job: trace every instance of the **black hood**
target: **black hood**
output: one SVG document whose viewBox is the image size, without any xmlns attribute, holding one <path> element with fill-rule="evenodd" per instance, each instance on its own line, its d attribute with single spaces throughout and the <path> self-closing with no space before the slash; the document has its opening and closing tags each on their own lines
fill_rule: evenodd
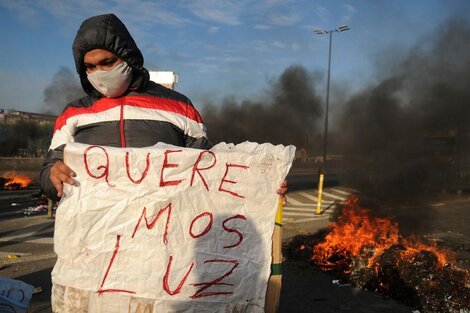
<svg viewBox="0 0 470 313">
<path fill-rule="evenodd" d="M 133 70 L 133 76 L 130 84 L 130 88 L 136 90 L 143 88 L 149 82 L 149 73 L 143 66 L 144 61 L 143 56 L 132 37 L 125 26 L 118 17 L 113 14 L 106 14 L 89 18 L 82 23 L 78 31 L 72 46 L 76 69 L 79 75 L 82 86 L 85 92 L 92 95 L 101 96 L 88 81 L 86 71 L 83 60 L 86 53 L 94 49 L 103 49 L 111 52 L 126 62 Z"/>
</svg>

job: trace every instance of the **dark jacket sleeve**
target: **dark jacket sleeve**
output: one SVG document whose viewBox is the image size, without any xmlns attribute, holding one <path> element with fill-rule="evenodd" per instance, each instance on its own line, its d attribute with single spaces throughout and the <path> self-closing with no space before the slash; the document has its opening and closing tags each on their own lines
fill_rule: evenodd
<svg viewBox="0 0 470 313">
<path fill-rule="evenodd" d="M 45 158 L 43 163 L 42 168 L 40 175 L 40 182 L 42 191 L 46 194 L 47 197 L 57 202 L 59 199 L 57 196 L 57 191 L 53 185 L 50 179 L 50 170 L 54 163 L 60 160 L 63 160 L 63 153 L 65 145 L 61 145 L 55 149 L 49 150 Z"/>
<path fill-rule="evenodd" d="M 185 142 L 185 146 L 190 148 L 203 149 L 208 149 L 212 148 L 213 144 L 207 137 L 195 138 L 187 136 Z"/>
</svg>

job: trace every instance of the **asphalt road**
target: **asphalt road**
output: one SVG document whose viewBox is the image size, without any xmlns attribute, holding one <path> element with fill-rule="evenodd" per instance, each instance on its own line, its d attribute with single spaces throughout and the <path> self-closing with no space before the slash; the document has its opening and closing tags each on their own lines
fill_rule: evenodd
<svg viewBox="0 0 470 313">
<path fill-rule="evenodd" d="M 47 219 L 45 215 L 24 217 L 23 210 L 38 203 L 38 199 L 31 196 L 38 190 L 30 190 L 21 192 L 12 192 L 0 191 L 0 260 L 3 264 L 0 275 L 22 280 L 33 285 L 42 287 L 43 291 L 33 296 L 30 312 L 50 312 L 50 273 L 55 261 L 52 240 L 54 221 Z M 331 274 L 312 269 L 308 264 L 300 264 L 286 261 L 283 265 L 283 283 L 279 312 L 362 312 L 366 313 L 383 312 L 397 313 L 406 312 L 411 313 L 414 309 L 388 298 L 369 292 L 346 286 L 339 286 L 332 283 L 336 278 Z M 441 244 L 457 252 L 457 260 L 462 267 L 470 268 L 470 195 L 443 194 L 433 198 L 429 203 L 407 203 L 377 206 L 374 209 L 396 217 L 404 234 L 415 234 L 438 240 Z M 328 218 L 306 223 L 284 225 L 284 239 L 287 243 L 290 238 L 298 234 L 316 233 L 327 226 Z M 299 190 L 314 188 L 316 183 L 311 173 L 297 173 L 289 179 L 290 187 L 290 194 L 294 195 Z M 17 255 L 17 259 L 8 259 L 13 255 Z"/>
</svg>

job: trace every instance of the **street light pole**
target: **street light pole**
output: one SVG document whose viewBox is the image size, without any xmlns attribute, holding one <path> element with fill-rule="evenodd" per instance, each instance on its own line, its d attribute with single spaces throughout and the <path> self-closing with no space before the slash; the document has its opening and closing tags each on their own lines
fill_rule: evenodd
<svg viewBox="0 0 470 313">
<path fill-rule="evenodd" d="M 329 97 L 330 83 L 331 67 L 331 63 L 332 41 L 332 33 L 330 30 L 329 35 L 329 52 L 328 63 L 327 84 L 327 90 L 326 97 L 325 112 L 324 133 L 323 154 L 323 165 L 326 169 L 327 163 L 327 148 L 328 128 L 328 124 L 329 102 Z"/>
<path fill-rule="evenodd" d="M 330 80 L 331 72 L 331 65 L 332 43 L 332 36 L 333 32 L 340 32 L 345 31 L 350 29 L 350 27 L 346 25 L 343 25 L 331 30 L 316 29 L 313 31 L 317 34 L 329 34 L 329 51 L 328 62 L 327 85 L 327 91 L 326 95 L 325 114 L 324 131 L 323 154 L 323 167 L 326 167 L 327 161 L 327 153 L 328 131 L 328 123 L 329 101 Z"/>
</svg>

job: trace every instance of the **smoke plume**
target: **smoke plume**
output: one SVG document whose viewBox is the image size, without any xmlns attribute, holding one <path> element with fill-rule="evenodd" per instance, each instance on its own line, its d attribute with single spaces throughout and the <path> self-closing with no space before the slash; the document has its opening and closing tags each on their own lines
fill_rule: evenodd
<svg viewBox="0 0 470 313">
<path fill-rule="evenodd" d="M 60 114 L 63 110 L 68 102 L 85 95 L 75 74 L 69 69 L 65 67 L 61 67 L 58 72 L 54 76 L 50 85 L 45 88 L 44 93 L 44 103 L 41 112 L 48 114 Z"/>
<path fill-rule="evenodd" d="M 202 111 L 208 130 L 209 138 L 215 143 L 223 141 L 228 142 L 239 143 L 244 141 L 269 142 L 276 144 L 292 144 L 298 147 L 306 147 L 307 143 L 312 143 L 314 138 L 318 137 L 318 124 L 323 113 L 322 104 L 314 88 L 316 79 L 314 75 L 301 66 L 291 66 L 285 70 L 277 80 L 271 83 L 269 90 L 265 96 L 261 96 L 257 99 L 245 100 L 239 103 L 233 98 L 226 98 L 221 105 L 206 104 Z"/>
<path fill-rule="evenodd" d="M 470 26 L 468 22 L 455 20 L 440 28 L 440 32 L 421 40 L 406 56 L 394 62 L 395 67 L 382 70 L 390 74 L 375 85 L 354 95 L 345 103 L 336 134 L 340 141 L 336 148 L 348 158 L 350 168 L 354 169 L 350 178 L 358 184 L 378 188 L 386 187 L 388 190 L 415 192 L 417 187 L 449 177 L 442 174 L 463 165 L 468 166 L 468 139 L 470 124 L 470 46 Z"/>
<path fill-rule="evenodd" d="M 345 99 L 337 116 L 331 116 L 335 123 L 330 125 L 328 140 L 328 154 L 340 154 L 344 156 L 342 166 L 347 178 L 342 182 L 379 194 L 412 196 L 433 184 L 460 184 L 455 179 L 461 167 L 470 165 L 470 44 L 470 25 L 467 21 L 454 19 L 439 27 L 439 31 L 417 41 L 416 45 L 407 52 L 399 51 L 386 53 L 388 59 L 377 62 L 383 66 L 377 72 L 377 83 L 348 96 L 332 93 L 332 99 Z M 300 66 L 291 66 L 271 85 L 267 97 L 239 102 L 227 97 L 221 105 L 205 105 L 203 115 L 213 142 L 225 141 L 238 143 L 245 140 L 289 144 L 307 148 L 309 155 L 322 155 L 323 104 L 315 89 L 320 79 Z M 334 171 L 334 163 L 328 166 Z"/>
</svg>

